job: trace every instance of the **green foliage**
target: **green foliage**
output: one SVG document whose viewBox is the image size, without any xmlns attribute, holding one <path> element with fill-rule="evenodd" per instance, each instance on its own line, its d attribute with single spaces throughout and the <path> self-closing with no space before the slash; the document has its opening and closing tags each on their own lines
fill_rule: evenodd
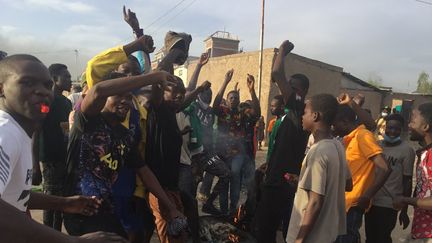
<svg viewBox="0 0 432 243">
<path fill-rule="evenodd" d="M 432 80 L 429 80 L 429 74 L 428 74 L 424 71 L 420 73 L 419 76 L 417 83 L 418 83 L 416 92 L 418 93 L 427 94 L 432 94 Z"/>
</svg>

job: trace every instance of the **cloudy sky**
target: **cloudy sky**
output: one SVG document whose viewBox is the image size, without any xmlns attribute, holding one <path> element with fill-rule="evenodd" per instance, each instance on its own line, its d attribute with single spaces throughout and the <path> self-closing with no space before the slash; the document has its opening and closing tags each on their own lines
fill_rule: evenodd
<svg viewBox="0 0 432 243">
<path fill-rule="evenodd" d="M 191 55 L 198 55 L 204 50 L 203 39 L 217 30 L 226 30 L 238 36 L 245 51 L 257 50 L 259 46 L 259 29 L 261 1 L 255 0 L 79 0 L 0 0 L 0 49 L 10 53 L 30 53 L 36 55 L 48 65 L 55 62 L 67 63 L 75 77 L 83 68 L 87 60 L 104 49 L 130 41 L 132 37 L 129 28 L 122 18 L 122 8 L 123 4 L 137 13 L 141 25 L 146 33 L 153 35 L 158 49 L 162 46 L 164 34 L 169 30 L 184 31 L 190 33 L 194 39 L 191 45 Z M 421 71 L 425 71 L 432 75 L 432 4 L 422 3 L 415 0 L 336 0 L 318 1 L 267 0 L 266 15 L 265 48 L 277 47 L 284 39 L 290 39 L 295 45 L 294 53 L 342 67 L 346 71 L 364 80 L 381 78 L 383 85 L 390 86 L 399 91 L 415 91 L 418 76 Z M 74 50 L 78 50 L 78 60 L 76 60 Z"/>
</svg>

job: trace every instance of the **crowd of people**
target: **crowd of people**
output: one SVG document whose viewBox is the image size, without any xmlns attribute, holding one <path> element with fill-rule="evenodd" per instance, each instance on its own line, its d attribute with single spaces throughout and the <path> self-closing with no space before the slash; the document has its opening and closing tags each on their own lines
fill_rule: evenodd
<svg viewBox="0 0 432 243">
<path fill-rule="evenodd" d="M 277 232 L 281 230 L 286 243 L 323 242 L 360 243 L 360 229 L 364 217 L 366 242 L 373 243 L 392 242 L 391 234 L 398 220 L 405 230 L 409 225 L 408 206 L 414 206 L 411 239 L 416 242 L 432 242 L 432 103 L 425 103 L 414 109 L 408 122 L 399 114 L 386 109 L 377 125 L 369 111 L 363 108 L 364 96 L 319 94 L 308 97 L 310 81 L 305 74 L 297 73 L 287 78 L 286 56 L 295 48 L 291 42 L 285 40 L 280 46 L 272 68 L 272 80 L 281 92 L 271 100 L 270 109 L 273 118 L 266 129 L 255 87 L 254 75 L 244 77 L 250 98 L 241 102 L 238 87 L 226 92 L 236 68 L 227 71 L 221 87 L 214 99 L 210 80 L 198 84 L 200 72 L 210 59 L 208 52 L 202 54 L 186 87 L 180 78 L 173 75 L 174 65 L 182 65 L 187 59 L 192 37 L 186 33 L 168 32 L 163 46 L 164 56 L 154 71 L 150 64 L 150 55 L 155 49 L 152 36 L 144 35 L 135 13 L 124 8 L 124 18 L 134 32 L 135 41 L 105 50 L 89 60 L 81 78 L 81 85 L 72 87 L 71 76 L 67 66 L 58 62 L 47 67 L 37 58 L 26 54 L 7 55 L 2 52 L 0 64 L 0 207 L 1 242 L 150 242 L 155 230 L 161 242 L 201 242 L 198 198 L 203 201 L 202 212 L 231 223 L 250 233 L 260 243 L 276 242 Z M 255 157 L 267 135 L 268 149 L 264 164 L 256 169 Z M 401 138 L 405 126 L 409 127 L 411 141 L 418 141 L 422 148 L 415 152 L 410 143 Z M 31 219 L 30 209 L 44 209 L 42 225 Z M 43 183 L 43 193 L 33 192 L 30 187 Z M 414 170 L 417 174 L 414 195 L 412 188 Z M 246 203 L 239 203 L 243 191 L 247 197 Z M 74 90 L 68 98 L 62 94 Z M 63 224 L 68 234 L 61 233 Z"/>
</svg>

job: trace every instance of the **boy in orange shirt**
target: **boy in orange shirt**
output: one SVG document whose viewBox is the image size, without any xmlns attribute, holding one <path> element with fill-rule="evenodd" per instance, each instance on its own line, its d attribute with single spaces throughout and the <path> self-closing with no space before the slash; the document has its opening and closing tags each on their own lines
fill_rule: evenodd
<svg viewBox="0 0 432 243">
<path fill-rule="evenodd" d="M 361 226 L 364 212 L 369 208 L 371 199 L 383 185 L 388 177 L 390 171 L 382 154 L 382 149 L 378 144 L 373 135 L 364 125 L 358 125 L 356 122 L 356 113 L 347 105 L 340 105 L 334 124 L 335 133 L 340 136 L 344 136 L 343 140 L 346 150 L 346 158 L 352 174 L 353 188 L 352 192 L 346 192 L 347 230 L 347 235 L 339 236 L 337 242 L 342 243 L 355 243 L 360 242 L 360 237 L 359 230 Z M 376 175 L 373 174 L 376 167 Z"/>
</svg>

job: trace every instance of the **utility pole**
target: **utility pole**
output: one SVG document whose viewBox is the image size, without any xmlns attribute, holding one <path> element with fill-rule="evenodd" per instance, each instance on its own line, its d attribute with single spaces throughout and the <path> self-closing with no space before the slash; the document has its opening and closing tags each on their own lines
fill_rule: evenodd
<svg viewBox="0 0 432 243">
<path fill-rule="evenodd" d="M 265 13 L 265 0 L 262 0 L 262 7 L 261 20 L 260 39 L 260 47 L 259 62 L 259 66 L 258 85 L 258 98 L 261 102 L 261 95 L 262 77 L 263 58 L 263 54 L 264 36 L 264 31 Z"/>
<path fill-rule="evenodd" d="M 77 74 L 77 80 L 79 80 L 81 75 L 79 68 L 78 61 L 79 51 L 76 49 L 74 50 L 75 54 L 75 67 Z"/>
</svg>

